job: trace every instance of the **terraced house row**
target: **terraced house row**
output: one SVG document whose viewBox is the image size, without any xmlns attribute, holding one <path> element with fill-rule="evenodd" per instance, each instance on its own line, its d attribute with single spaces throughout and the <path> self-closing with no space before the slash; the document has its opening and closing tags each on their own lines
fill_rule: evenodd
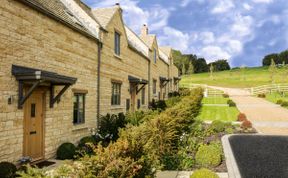
<svg viewBox="0 0 288 178">
<path fill-rule="evenodd" d="M 178 70 L 174 65 L 170 47 L 160 47 L 157 43 L 157 37 L 148 33 L 148 27 L 144 24 L 139 36 L 126 26 L 122 16 L 122 10 L 119 4 L 109 8 L 91 9 L 79 0 L 2 0 L 0 4 L 0 115 L 0 161 L 6 160 L 15 162 L 25 156 L 30 156 L 35 161 L 54 157 L 58 146 L 64 142 L 76 142 L 84 136 L 90 134 L 89 129 L 97 127 L 97 118 L 108 113 L 116 113 L 148 108 L 149 102 L 153 100 L 166 99 L 169 92 L 178 90 Z"/>
</svg>

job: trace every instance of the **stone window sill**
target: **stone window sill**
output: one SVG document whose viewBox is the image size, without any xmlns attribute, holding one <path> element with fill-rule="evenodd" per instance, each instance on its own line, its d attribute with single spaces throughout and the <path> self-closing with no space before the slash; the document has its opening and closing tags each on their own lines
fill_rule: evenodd
<svg viewBox="0 0 288 178">
<path fill-rule="evenodd" d="M 114 53 L 114 57 L 118 59 L 123 60 L 123 58 L 121 56 Z"/>
<path fill-rule="evenodd" d="M 84 123 L 80 124 L 74 124 L 73 127 L 72 131 L 86 130 L 87 128 L 87 131 L 89 127 Z"/>
</svg>

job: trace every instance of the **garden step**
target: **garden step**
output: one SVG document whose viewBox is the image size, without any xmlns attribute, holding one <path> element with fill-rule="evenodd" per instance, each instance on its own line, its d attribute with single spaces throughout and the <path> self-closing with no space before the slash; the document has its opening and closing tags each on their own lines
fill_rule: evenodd
<svg viewBox="0 0 288 178">
<path fill-rule="evenodd" d="M 192 175 L 193 171 L 161 171 L 157 173 L 156 178 L 190 178 L 190 175 Z M 219 177 L 220 178 L 229 178 L 228 175 L 228 173 L 224 172 L 226 173 L 217 173 Z"/>
</svg>

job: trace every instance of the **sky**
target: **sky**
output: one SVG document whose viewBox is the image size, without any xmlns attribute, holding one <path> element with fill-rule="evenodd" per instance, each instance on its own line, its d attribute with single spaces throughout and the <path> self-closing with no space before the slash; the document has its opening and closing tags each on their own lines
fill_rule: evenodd
<svg viewBox="0 0 288 178">
<path fill-rule="evenodd" d="M 180 51 L 184 54 L 195 54 L 199 57 L 204 57 L 209 63 L 218 59 L 227 59 L 232 66 L 258 66 L 262 64 L 262 59 L 266 54 L 279 52 L 288 49 L 288 0 L 82 0 L 92 8 L 103 7 L 110 7 L 119 2 L 123 10 L 124 21 L 132 30 L 139 34 L 142 25 L 147 24 L 149 28 L 149 33 L 157 35 L 159 45 L 164 47 L 168 45 Z"/>
</svg>

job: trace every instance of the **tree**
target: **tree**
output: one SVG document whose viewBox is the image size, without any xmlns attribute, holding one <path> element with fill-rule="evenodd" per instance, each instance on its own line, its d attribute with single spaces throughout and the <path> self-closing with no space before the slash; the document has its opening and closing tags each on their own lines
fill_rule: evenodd
<svg viewBox="0 0 288 178">
<path fill-rule="evenodd" d="M 193 74 L 194 72 L 194 66 L 192 62 L 193 61 L 189 62 L 188 73 L 189 74 Z"/>
<path fill-rule="evenodd" d="M 270 66 L 271 64 L 272 58 L 275 64 L 280 64 L 282 63 L 279 58 L 279 55 L 276 53 L 271 53 L 273 54 L 269 54 L 264 57 L 262 61 L 263 66 Z"/>
<path fill-rule="evenodd" d="M 195 68 L 195 73 L 199 73 L 208 72 L 208 68 L 209 68 L 207 64 L 205 59 L 203 58 L 198 58 L 195 62 L 194 66 Z"/>
<path fill-rule="evenodd" d="M 279 59 L 281 62 L 281 63 L 285 62 L 285 64 L 288 64 L 288 50 L 284 50 L 286 51 L 282 51 L 279 55 Z"/>
<path fill-rule="evenodd" d="M 182 75 L 185 75 L 186 73 L 186 69 L 185 64 L 182 64 Z"/>
<path fill-rule="evenodd" d="M 216 71 L 220 71 L 229 70 L 231 69 L 229 64 L 227 60 L 223 59 L 219 59 L 221 60 L 216 60 L 216 61 L 211 63 L 210 62 L 209 67 L 210 65 L 211 64 L 214 66 L 214 70 Z"/>
<path fill-rule="evenodd" d="M 213 64 L 210 64 L 210 79 L 213 80 L 214 80 L 213 74 L 214 70 Z"/>
<path fill-rule="evenodd" d="M 271 83 L 274 83 L 275 77 L 276 71 L 277 73 L 277 68 L 273 58 L 271 60 L 271 65 L 270 63 L 269 69 L 270 75 Z"/>
</svg>

